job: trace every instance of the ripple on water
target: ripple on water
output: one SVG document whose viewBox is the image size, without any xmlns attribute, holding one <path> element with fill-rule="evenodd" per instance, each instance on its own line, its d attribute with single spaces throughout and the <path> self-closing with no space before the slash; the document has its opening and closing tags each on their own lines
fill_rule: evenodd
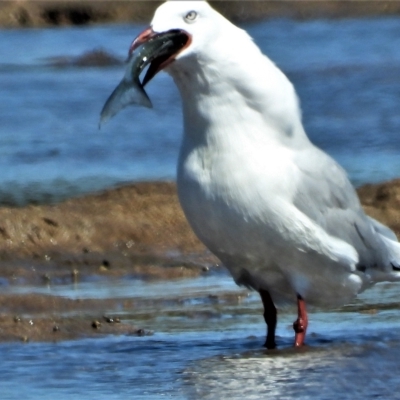
<svg viewBox="0 0 400 400">
<path fill-rule="evenodd" d="M 328 400 L 345 399 L 371 399 L 376 398 L 395 399 L 399 398 L 400 381 L 395 372 L 398 368 L 398 362 L 400 355 L 400 343 L 397 339 L 377 342 L 368 341 L 360 345 L 333 342 L 322 346 L 314 344 L 309 348 L 300 351 L 289 349 L 266 352 L 258 350 L 231 356 L 206 358 L 190 365 L 184 372 L 185 386 L 189 398 L 214 399 L 220 398 L 239 399 L 324 399 Z"/>
</svg>

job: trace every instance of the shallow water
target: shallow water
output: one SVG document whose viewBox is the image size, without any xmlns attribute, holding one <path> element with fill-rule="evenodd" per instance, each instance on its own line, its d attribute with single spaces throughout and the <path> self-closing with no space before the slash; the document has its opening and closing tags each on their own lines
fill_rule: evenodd
<svg viewBox="0 0 400 400">
<path fill-rule="evenodd" d="M 149 179 L 173 179 L 181 134 L 181 115 L 180 98 L 169 75 L 161 73 L 146 87 L 155 109 L 129 108 L 122 112 L 99 132 L 98 128 L 99 114 L 106 99 L 123 75 L 125 66 L 95 67 L 51 66 L 51 57 L 64 56 L 71 60 L 95 49 L 102 48 L 121 59 L 125 59 L 131 41 L 144 27 L 111 25 L 101 27 L 49 29 L 0 30 L 0 53 L 4 55 L 0 63 L 0 112 L 1 116 L 0 153 L 0 202 L 15 203 L 52 201 L 121 183 Z M 244 25 L 264 52 L 280 66 L 295 84 L 301 100 L 306 130 L 314 142 L 334 156 L 348 171 L 354 184 L 383 181 L 400 175 L 400 117 L 398 111 L 400 92 L 400 18 L 390 18 L 300 21 L 274 20 Z"/>
<path fill-rule="evenodd" d="M 3 399 L 51 399 L 57 394 L 60 398 L 99 399 L 118 399 L 126 396 L 137 399 L 174 398 L 179 399 L 268 398 L 291 399 L 295 397 L 310 399 L 399 398 L 400 380 L 397 376 L 400 342 L 398 335 L 400 324 L 399 284 L 379 285 L 362 295 L 352 305 L 336 310 L 311 312 L 307 348 L 296 350 L 292 348 L 293 333 L 291 327 L 296 310 L 290 308 L 280 311 L 277 335 L 279 350 L 267 351 L 261 347 L 265 330 L 260 302 L 256 294 L 236 287 L 225 273 L 216 280 L 214 276 L 168 282 L 164 284 L 140 282 L 125 279 L 106 284 L 110 291 L 103 291 L 105 283 L 98 282 L 47 287 L 48 294 L 77 298 L 90 298 L 94 292 L 97 298 L 125 295 L 127 286 L 131 285 L 134 299 L 151 300 L 147 306 L 118 314 L 124 321 L 155 331 L 152 336 L 109 336 L 104 338 L 55 343 L 0 344 L 2 359 L 0 366 L 0 388 Z M 43 293 L 43 287 L 31 287 L 31 291 Z M 161 285 L 165 286 L 165 298 L 159 290 Z"/>
<path fill-rule="evenodd" d="M 84 340 L 59 344 L 33 345 L 16 347 L 8 345 L 1 345 L 2 356 L 1 379 L 3 399 L 16 399 L 21 397 L 51 399 L 56 395 L 60 398 L 101 399 L 118 399 L 128 396 L 135 399 L 158 399 L 163 398 L 186 399 L 259 399 L 264 398 L 277 399 L 337 399 L 374 398 L 397 399 L 400 384 L 395 372 L 398 368 L 399 344 L 397 339 L 385 338 L 378 342 L 371 340 L 360 346 L 334 342 L 318 344 L 304 351 L 284 350 L 269 353 L 259 348 L 257 340 L 252 339 L 222 338 L 203 334 L 201 339 L 162 336 L 138 339 L 123 337 L 103 339 L 95 341 Z"/>
</svg>

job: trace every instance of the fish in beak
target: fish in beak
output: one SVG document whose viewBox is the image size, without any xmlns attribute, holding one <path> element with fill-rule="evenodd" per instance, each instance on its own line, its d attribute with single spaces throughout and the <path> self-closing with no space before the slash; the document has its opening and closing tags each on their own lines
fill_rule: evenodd
<svg viewBox="0 0 400 400">
<path fill-rule="evenodd" d="M 159 33 L 154 32 L 152 28 L 148 28 L 139 35 L 132 43 L 130 47 L 126 71 L 122 80 L 109 97 L 104 105 L 100 115 L 100 119 L 99 128 L 122 109 L 131 104 L 151 108 L 152 104 L 143 87 L 158 73 L 173 61 L 178 53 L 190 44 L 191 40 L 190 35 L 182 30 L 171 30 Z M 140 74 L 149 65 L 142 82 L 140 82 Z"/>
</svg>

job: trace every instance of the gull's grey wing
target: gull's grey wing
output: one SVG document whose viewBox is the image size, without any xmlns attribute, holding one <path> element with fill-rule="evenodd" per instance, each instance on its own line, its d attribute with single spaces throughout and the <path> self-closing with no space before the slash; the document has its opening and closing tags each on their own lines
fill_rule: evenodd
<svg viewBox="0 0 400 400">
<path fill-rule="evenodd" d="M 367 216 L 371 223 L 375 231 L 390 240 L 398 242 L 398 240 L 394 232 L 389 228 L 378 221 L 369 216 Z"/>
<path fill-rule="evenodd" d="M 294 199 L 294 204 L 297 208 L 320 226 L 328 233 L 333 236 L 339 238 L 352 245 L 359 254 L 359 269 L 370 268 L 376 268 L 384 270 L 391 270 L 386 242 L 382 237 L 392 240 L 396 237 L 391 230 L 366 215 L 363 210 L 355 190 L 349 181 L 345 172 L 333 159 L 316 147 L 312 147 L 302 151 L 297 152 L 295 156 L 295 162 L 301 177 Z"/>
</svg>

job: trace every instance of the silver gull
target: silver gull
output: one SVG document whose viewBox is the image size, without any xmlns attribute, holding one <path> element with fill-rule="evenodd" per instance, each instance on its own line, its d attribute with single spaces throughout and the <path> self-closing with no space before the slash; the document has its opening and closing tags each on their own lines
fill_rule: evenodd
<svg viewBox="0 0 400 400">
<path fill-rule="evenodd" d="M 178 164 L 178 194 L 184 213 L 197 236 L 227 267 L 237 284 L 249 287 L 259 292 L 264 306 L 264 316 L 267 326 L 266 348 L 275 348 L 276 304 L 297 300 L 298 316 L 293 326 L 295 331 L 295 346 L 303 345 L 308 323 L 306 305 L 333 306 L 344 304 L 378 281 L 400 281 L 400 245 L 392 231 L 364 213 L 356 193 L 343 170 L 332 158 L 312 144 L 304 131 L 298 99 L 292 84 L 277 66 L 263 54 L 246 32 L 232 24 L 204 1 L 168 1 L 157 9 L 150 26 L 132 42 L 130 53 L 156 37 L 176 32 L 187 36 L 184 46 L 178 49 L 172 46 L 167 56 L 153 58 L 144 81 L 148 82 L 158 71 L 164 69 L 173 77 L 182 97 L 184 129 Z"/>
</svg>

